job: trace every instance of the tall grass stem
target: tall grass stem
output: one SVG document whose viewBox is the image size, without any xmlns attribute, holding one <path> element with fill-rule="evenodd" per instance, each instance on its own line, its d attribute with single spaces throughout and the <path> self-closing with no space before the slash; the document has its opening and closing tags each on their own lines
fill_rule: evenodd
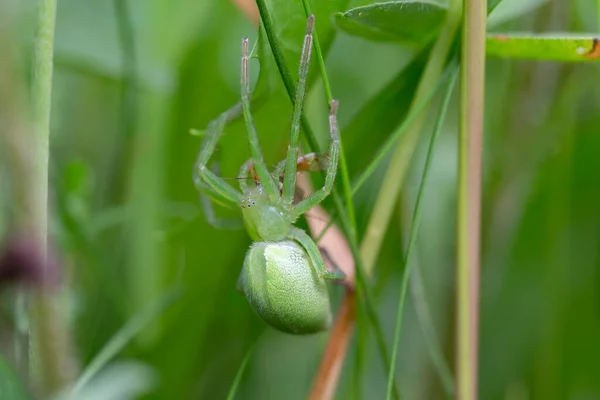
<svg viewBox="0 0 600 400">
<path fill-rule="evenodd" d="M 457 398 L 467 400 L 477 400 L 478 339 L 480 244 L 481 193 L 482 147 L 484 109 L 486 11 L 486 0 L 464 0 L 464 9 L 465 13 L 462 36 L 461 61 L 461 96 L 460 119 L 457 227 L 457 252 L 456 279 L 457 283 L 456 326 L 457 331 L 456 354 Z"/>
<path fill-rule="evenodd" d="M 35 204 L 33 205 L 32 226 L 36 234 L 37 247 L 43 260 L 43 282 L 48 282 L 58 272 L 49 270 L 47 249 L 48 245 L 48 179 L 50 136 L 50 122 L 52 95 L 54 38 L 57 0 L 39 0 L 37 6 L 37 21 L 34 45 L 31 94 L 33 110 L 35 180 L 34 191 Z M 68 356 L 68 328 L 61 309 L 61 299 L 55 288 L 45 284 L 33 294 L 31 301 L 31 323 L 30 342 L 31 372 L 33 380 L 41 393 L 47 395 L 55 392 L 67 383 L 70 363 Z"/>
</svg>

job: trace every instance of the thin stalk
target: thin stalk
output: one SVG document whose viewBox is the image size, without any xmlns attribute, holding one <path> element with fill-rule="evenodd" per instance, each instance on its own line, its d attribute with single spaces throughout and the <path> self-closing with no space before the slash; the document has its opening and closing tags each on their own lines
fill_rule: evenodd
<svg viewBox="0 0 600 400">
<path fill-rule="evenodd" d="M 380 148 L 376 154 L 368 165 L 359 176 L 355 178 L 351 190 L 352 195 L 356 194 L 363 184 L 367 182 L 368 180 L 377 169 L 386 156 L 388 156 L 393 147 L 403 136 L 409 132 L 414 122 L 419 120 L 422 111 L 427 107 L 434 96 L 447 80 L 444 75 L 439 77 L 437 81 L 423 97 L 420 102 L 414 102 L 409 112 L 406 117 L 394 132 L 389 137 Z M 451 70 L 448 67 L 447 71 L 448 75 Z"/>
<path fill-rule="evenodd" d="M 336 316 L 336 319 L 330 331 L 330 334 L 326 348 L 323 354 L 321 362 L 308 397 L 309 400 L 325 400 L 335 398 L 335 391 L 337 386 L 337 382 L 341 373 L 343 362 L 351 336 L 355 319 L 355 302 L 354 298 L 355 294 L 351 291 L 347 291 Z"/>
<path fill-rule="evenodd" d="M 350 246 L 357 263 L 358 290 L 365 293 L 365 306 L 369 317 L 374 327 L 379 349 L 386 368 L 388 364 L 388 354 L 381 326 L 369 296 L 366 280 L 361 272 L 362 262 L 357 259 L 358 253 L 356 243 L 356 229 L 355 216 L 351 199 L 351 191 L 345 156 L 342 144 L 340 154 L 340 166 L 345 196 L 348 219 L 342 218 L 344 229 L 350 238 Z M 263 0 L 257 0 L 257 4 L 269 42 L 290 100 L 293 102 L 295 88 L 274 31 L 272 22 L 265 4 Z M 332 98 L 323 58 L 320 47 L 315 46 L 323 77 L 325 91 L 329 103 Z M 316 139 L 307 119 L 302 115 L 302 128 L 312 148 L 318 150 Z M 337 213 L 345 217 L 342 201 L 335 188 L 332 194 Z M 311 10 L 305 0 L 304 7 L 306 13 Z M 318 40 L 318 35 L 314 32 L 315 44 Z M 350 330 L 354 324 L 345 324 Z M 353 318 L 354 313 L 346 313 Z M 344 355 L 345 351 L 337 354 Z"/>
<path fill-rule="evenodd" d="M 405 268 L 403 276 L 401 289 L 397 313 L 391 364 L 389 369 L 387 393 L 387 399 L 391 399 L 392 385 L 396 363 L 398 348 L 403 316 L 404 306 L 410 278 L 410 273 L 414 263 L 410 262 L 414 250 L 417 237 L 417 233 L 420 225 L 422 202 L 425 184 L 426 184 L 433 155 L 435 144 L 441 130 L 446 113 L 457 77 L 455 72 L 449 81 L 429 145 L 418 191 L 414 210 L 408 245 L 404 261 Z"/>
<path fill-rule="evenodd" d="M 361 247 L 361 255 L 365 265 L 367 274 L 371 274 L 381 247 L 393 209 L 396 203 L 422 128 L 426 115 L 425 110 L 423 110 L 397 145 L 389 165 L 375 203 Z M 461 0 L 450 0 L 446 21 L 433 48 L 411 105 L 411 109 L 422 102 L 424 98 L 435 85 L 442 73 L 452 47 L 460 22 L 462 10 L 461 5 Z"/>
<path fill-rule="evenodd" d="M 121 70 L 122 78 L 120 90 L 119 119 L 119 130 L 118 139 L 112 151 L 112 164 L 110 181 L 112 182 L 112 189 L 106 192 L 113 193 L 124 193 L 126 175 L 122 173 L 127 167 L 127 159 L 130 158 L 137 128 L 138 114 L 138 66 L 135 34 L 130 7 L 127 0 L 113 0 L 113 6 L 117 29 L 117 35 L 119 39 Z"/>
<path fill-rule="evenodd" d="M 53 69 L 53 54 L 56 8 L 57 0 L 38 0 L 37 25 L 34 47 L 33 66 L 33 74 L 31 98 L 33 103 L 33 125 L 36 143 L 36 172 L 38 192 L 36 227 L 40 235 L 39 239 L 42 252 L 46 254 L 48 217 L 47 213 L 48 195 L 48 172 L 51 100 Z"/>
<path fill-rule="evenodd" d="M 362 305 L 361 298 L 365 299 L 364 307 L 375 331 L 376 342 L 385 366 L 389 365 L 389 360 L 387 348 L 381 324 L 373 306 L 373 301 L 364 271 L 364 266 L 359 254 L 357 242 L 357 232 L 354 208 L 352 200 L 352 192 L 342 139 L 340 137 L 340 158 L 339 167 L 341 174 L 346 214 L 341 214 L 345 231 L 349 238 L 349 244 L 355 260 L 359 296 L 355 297 L 356 304 L 353 306 Z M 333 99 L 324 59 L 321 49 L 316 28 L 313 34 L 315 51 L 321 74 L 324 90 L 328 105 L 330 105 Z M 345 323 L 340 321 L 340 326 L 345 326 L 348 331 L 333 331 L 331 335 L 337 334 L 346 339 L 346 343 L 352 331 L 356 314 L 355 312 L 346 312 L 346 307 L 343 313 L 349 320 Z M 337 353 L 339 358 L 334 365 L 339 365 L 340 370 L 345 357 L 347 346 Z M 333 195 L 337 211 L 344 210 L 340 197 L 336 191 Z M 302 0 L 306 18 L 312 15 L 309 0 Z M 399 400 L 400 396 L 394 380 L 392 378 L 392 385 L 395 399 Z M 335 388 L 339 373 L 329 383 L 329 388 Z M 318 393 L 318 386 L 313 389 L 312 393 Z M 334 397 L 330 390 L 329 397 Z M 350 305 L 343 304 L 349 309 Z M 352 299 L 348 295 L 345 299 Z M 317 374 L 317 379 L 322 378 Z"/>
<path fill-rule="evenodd" d="M 419 114 L 429 103 L 438 90 L 446 80 L 442 75 L 436 84 L 419 103 L 412 107 L 406 117 L 401 124 L 385 142 L 380 148 L 377 153 L 368 165 L 353 181 L 350 185 L 350 196 L 354 196 L 362 186 L 369 179 L 392 149 L 394 145 L 403 135 L 407 129 L 409 129 L 413 121 L 417 118 Z M 334 210 L 328 223 L 319 236 L 314 241 L 319 242 L 322 236 L 326 233 L 327 229 L 337 221 L 337 210 Z M 446 72 L 450 72 L 449 68 Z"/>
<path fill-rule="evenodd" d="M 119 329 L 94 357 L 79 377 L 71 389 L 70 393 L 73 398 L 77 398 L 77 394 L 114 358 L 139 334 L 156 318 L 161 314 L 181 296 L 182 290 L 177 283 L 175 286 L 161 295 L 143 310 L 128 321 L 124 326 Z"/>
<path fill-rule="evenodd" d="M 457 317 L 457 345 L 456 360 L 457 382 L 457 397 L 461 399 L 477 400 L 479 272 L 480 256 L 481 175 L 484 104 L 486 0 L 464 0 L 465 18 L 463 27 L 461 57 L 461 96 L 460 119 L 457 226 Z"/>
<path fill-rule="evenodd" d="M 365 273 L 365 268 L 364 263 L 360 257 L 358 244 L 356 238 L 348 234 L 350 227 L 350 222 L 348 217 L 345 213 L 340 215 L 340 221 L 343 229 L 348 236 L 348 244 L 356 263 L 356 269 L 357 291 L 364 301 L 358 301 L 357 306 L 365 308 L 363 309 L 369 319 L 376 341 L 376 345 L 380 354 L 381 358 L 386 374 L 389 374 L 390 364 L 391 363 L 388 349 L 383 332 L 383 328 L 375 310 L 373 296 L 367 281 L 368 279 Z M 394 398 L 399 400 L 400 396 L 394 377 L 393 388 Z M 342 207 L 341 202 L 341 197 L 334 197 L 334 203 L 338 203 L 338 207 Z"/>
<path fill-rule="evenodd" d="M 240 383 L 248 363 L 254 351 L 263 335 L 261 334 L 256 340 L 250 347 L 247 351 L 237 372 L 231 387 L 228 393 L 227 400 L 234 400 Z"/>
<path fill-rule="evenodd" d="M 344 206 L 336 188 L 333 189 L 332 196 L 334 200 L 335 210 L 342 219 L 343 228 L 349 238 L 350 245 L 353 255 L 356 260 L 356 265 L 358 281 L 358 290 L 365 292 L 365 305 L 366 309 L 372 311 L 367 313 L 374 327 L 374 331 L 386 370 L 389 364 L 387 360 L 389 356 L 386 348 L 385 341 L 379 320 L 374 310 L 373 303 L 369 301 L 367 294 L 368 290 L 364 274 L 361 274 L 362 262 L 359 257 L 358 250 L 356 242 L 352 240 L 356 235 L 355 222 L 353 225 L 345 216 L 354 218 L 354 212 L 344 213 Z M 257 5 L 261 19 L 269 44 L 288 95 L 289 99 L 293 104 L 295 92 L 295 87 L 283 55 L 283 52 L 274 31 L 274 27 L 264 0 L 257 0 Z M 319 151 L 318 143 L 306 117 L 302 114 L 301 124 L 304 133 L 311 149 Z M 350 199 L 351 192 L 347 170 L 345 167 L 345 159 L 343 145 L 340 154 L 340 168 L 342 171 L 342 178 L 345 185 L 346 200 Z M 346 206 L 352 209 L 351 200 Z"/>
<path fill-rule="evenodd" d="M 32 88 L 31 97 L 33 104 L 33 121 L 35 148 L 35 194 L 36 202 L 33 213 L 33 228 L 35 229 L 37 245 L 43 260 L 43 270 L 44 282 L 48 282 L 52 275 L 47 262 L 48 200 L 48 174 L 51 100 L 53 69 L 53 49 L 57 0 L 38 0 L 37 23 L 34 47 Z M 43 286 L 33 294 L 31 306 L 31 319 L 32 325 L 30 339 L 32 365 L 38 366 L 33 378 L 38 381 L 41 393 L 50 394 L 61 388 L 69 380 L 66 372 L 69 368 L 68 349 L 66 348 L 68 331 L 66 322 L 61 314 L 58 296 Z"/>
</svg>

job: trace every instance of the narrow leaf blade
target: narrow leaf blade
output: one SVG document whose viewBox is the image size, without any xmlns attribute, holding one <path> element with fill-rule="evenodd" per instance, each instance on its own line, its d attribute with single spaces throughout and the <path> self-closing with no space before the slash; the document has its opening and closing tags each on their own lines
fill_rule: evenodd
<svg viewBox="0 0 600 400">
<path fill-rule="evenodd" d="M 522 59 L 553 61 L 583 62 L 592 61 L 600 61 L 600 39 L 591 35 L 572 36 L 566 35 L 546 35 L 516 34 L 488 34 L 486 42 L 486 51 L 488 56 Z"/>
</svg>

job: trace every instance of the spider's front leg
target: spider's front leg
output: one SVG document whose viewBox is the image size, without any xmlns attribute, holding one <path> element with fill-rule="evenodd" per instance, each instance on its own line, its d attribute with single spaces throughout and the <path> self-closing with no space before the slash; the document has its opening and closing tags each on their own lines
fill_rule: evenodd
<svg viewBox="0 0 600 400">
<path fill-rule="evenodd" d="M 226 124 L 241 113 L 241 106 L 239 103 L 222 113 L 218 118 L 210 122 L 206 130 L 206 135 L 202 143 L 201 149 L 194 167 L 193 176 L 195 187 L 201 194 L 201 201 L 206 215 L 209 222 L 214 221 L 218 226 L 217 220 L 209 200 L 202 195 L 203 189 L 207 188 L 227 201 L 236 204 L 240 201 L 242 194 L 223 179 L 219 177 L 209 168 L 208 163 L 215 151 L 219 139 Z"/>
<path fill-rule="evenodd" d="M 333 271 L 328 270 L 326 265 L 321 255 L 321 253 L 317 245 L 307 233 L 301 229 L 293 226 L 290 231 L 289 238 L 299 243 L 303 247 L 311 261 L 311 264 L 316 268 L 317 272 L 322 278 L 330 280 L 344 280 L 346 277 L 345 273 L 341 270 Z"/>
<path fill-rule="evenodd" d="M 248 53 L 248 39 L 244 38 L 242 42 L 241 79 L 241 97 L 242 107 L 252 159 L 252 164 L 264 190 L 272 203 L 278 203 L 280 199 L 279 193 L 276 182 L 270 174 L 264 161 L 258 139 L 258 135 L 254 126 L 250 106 L 250 61 Z"/>
<path fill-rule="evenodd" d="M 307 197 L 294 206 L 292 213 L 294 219 L 298 218 L 312 208 L 324 200 L 330 193 L 334 184 L 338 166 L 339 159 L 340 143 L 337 122 L 338 101 L 334 99 L 331 104 L 329 117 L 330 135 L 329 163 L 327 169 L 324 186 Z"/>
</svg>

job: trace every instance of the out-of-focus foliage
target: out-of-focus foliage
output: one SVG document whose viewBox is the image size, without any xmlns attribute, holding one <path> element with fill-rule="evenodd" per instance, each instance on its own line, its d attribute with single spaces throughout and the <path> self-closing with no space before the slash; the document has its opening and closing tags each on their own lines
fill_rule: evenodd
<svg viewBox="0 0 600 400">
<path fill-rule="evenodd" d="M 339 27 L 352 34 L 373 40 L 386 41 L 397 41 L 408 45 L 412 44 L 419 45 L 426 44 L 435 38 L 444 21 L 447 11 L 443 5 L 437 2 L 421 1 L 394 1 L 392 2 L 375 3 L 371 5 L 358 7 L 336 15 L 336 22 Z"/>
<path fill-rule="evenodd" d="M 246 232 L 216 230 L 205 221 L 191 177 L 201 138 L 189 134 L 189 128 L 200 128 L 239 99 L 240 39 L 257 40 L 256 28 L 232 2 L 217 0 L 128 0 L 98 1 L 58 0 L 51 128 L 51 232 L 62 253 L 69 284 L 69 303 L 77 356 L 85 367 L 122 326 L 141 313 L 175 283 L 182 286 L 182 295 L 118 355 L 118 359 L 93 381 L 99 386 L 114 384 L 116 390 L 144 391 L 147 399 L 220 399 L 226 396 L 247 350 L 259 340 L 238 387 L 237 399 L 305 399 L 327 339 L 326 333 L 303 337 L 278 333 L 261 322 L 234 287 L 250 242 Z M 597 63 L 566 64 L 491 58 L 487 59 L 481 296 L 480 395 L 481 399 L 537 399 L 594 398 L 600 396 L 600 304 L 598 296 L 600 257 L 600 190 L 597 177 L 600 166 L 600 67 Z M 339 31 L 328 47 L 327 66 L 334 95 L 340 102 L 340 122 L 351 178 L 360 173 L 408 110 L 426 55 L 400 45 L 370 42 Z M 432 318 L 449 360 L 453 358 L 457 101 L 452 102 L 426 188 L 416 256 Z M 427 141 L 438 105 L 434 100 L 420 147 L 375 269 L 376 302 L 388 342 L 392 339 L 404 249 Z M 408 301 L 401 339 L 397 372 L 399 389 L 406 399 L 444 398 L 441 385 L 429 359 L 412 299 Z M 598 32 L 595 5 L 589 0 L 547 2 L 493 28 L 495 32 Z M 292 107 L 273 65 L 270 95 L 254 115 L 266 161 L 272 165 L 285 157 Z M 35 1 L 10 1 L 11 37 L 18 65 L 27 73 L 31 58 Z M 234 177 L 250 154 L 242 122 L 238 120 L 226 128 L 217 157 L 221 176 Z M 373 339 L 369 334 L 361 377 L 364 398 L 384 398 L 386 378 Z M 319 78 L 314 80 L 305 110 L 322 144 L 327 142 L 327 110 Z M 277 26 L 293 43 L 284 49 L 291 70 L 298 68 L 295 53 L 302 39 L 304 17 L 300 0 L 287 0 L 299 14 Z M 383 171 L 381 167 L 355 197 L 359 238 L 363 235 Z M 322 1 L 327 16 L 314 1 L 317 30 L 334 28 L 334 14 L 371 1 Z M 4 185 L 10 178 L 0 157 L 0 233 L 7 235 L 11 199 Z M 337 399 L 352 398 L 355 352 L 352 345 L 343 369 Z M 124 27 L 118 4 L 125 4 L 131 27 Z M 334 311 L 343 289 L 331 287 Z M 122 384 L 124 367 L 138 386 Z M 217 209 L 220 216 L 236 217 L 239 210 Z M 133 31 L 132 49 L 123 28 Z M 257 81 L 258 64 L 253 64 L 253 82 Z M 494 12 L 507 8 L 502 2 Z"/>
</svg>

